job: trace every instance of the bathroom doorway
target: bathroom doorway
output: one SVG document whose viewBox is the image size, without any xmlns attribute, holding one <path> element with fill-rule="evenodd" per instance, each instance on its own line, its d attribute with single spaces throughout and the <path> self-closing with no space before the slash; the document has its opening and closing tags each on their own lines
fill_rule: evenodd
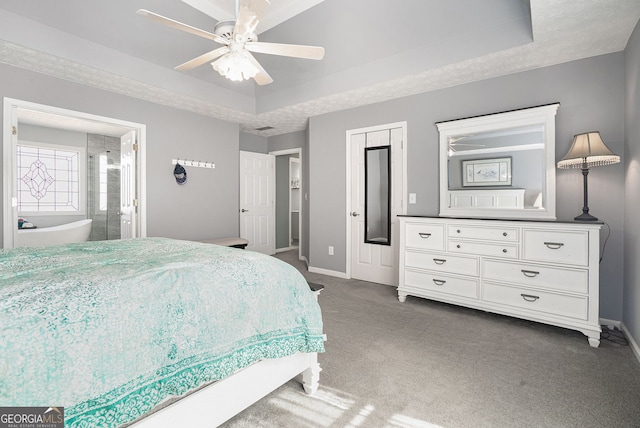
<svg viewBox="0 0 640 428">
<path fill-rule="evenodd" d="M 145 125 L 13 99 L 5 98 L 4 103 L 3 177 L 3 248 L 13 248 L 18 221 L 18 167 L 17 152 L 19 144 L 26 140 L 50 141 L 56 137 L 42 138 L 42 133 L 59 134 L 58 138 L 66 138 L 65 145 L 69 146 L 70 135 L 85 142 L 78 143 L 82 166 L 78 170 L 80 193 L 77 209 L 71 212 L 59 212 L 51 216 L 35 216 L 44 227 L 64 224 L 80 217 L 93 219 L 91 239 L 96 240 L 146 236 L 146 227 L 144 157 L 146 129 Z M 121 168 L 122 164 L 126 164 L 127 168 Z"/>
</svg>

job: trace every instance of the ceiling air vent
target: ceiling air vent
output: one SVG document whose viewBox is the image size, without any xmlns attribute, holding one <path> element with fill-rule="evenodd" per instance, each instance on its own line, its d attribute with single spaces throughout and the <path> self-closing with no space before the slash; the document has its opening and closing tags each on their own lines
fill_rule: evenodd
<svg viewBox="0 0 640 428">
<path fill-rule="evenodd" d="M 270 126 L 263 126 L 265 127 L 255 128 L 256 131 L 264 131 L 274 129 L 274 127 Z"/>
</svg>

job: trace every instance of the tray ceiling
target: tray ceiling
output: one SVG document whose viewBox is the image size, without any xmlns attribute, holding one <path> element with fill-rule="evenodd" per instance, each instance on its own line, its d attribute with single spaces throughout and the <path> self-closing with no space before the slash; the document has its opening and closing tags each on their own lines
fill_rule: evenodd
<svg viewBox="0 0 640 428">
<path fill-rule="evenodd" d="M 150 0 L 113 0 L 106 2 L 88 2 L 84 0 L 57 2 L 0 0 L 0 62 L 81 83 L 237 123 L 242 131 L 264 136 L 304 130 L 309 117 L 399 97 L 623 50 L 640 16 L 640 3 L 636 0 L 596 0 L 576 2 L 572 0 L 447 0 L 412 0 L 372 2 L 368 0 L 271 0 L 272 5 L 265 15 L 259 37 L 263 41 L 325 46 L 326 54 L 322 62 L 257 54 L 259 61 L 274 79 L 274 83 L 259 88 L 253 81 L 229 82 L 206 65 L 189 72 L 177 72 L 172 67 L 219 46 L 213 42 L 160 25 L 136 15 L 136 9 L 144 8 L 187 24 L 210 31 L 218 20 L 230 18 L 235 8 L 234 2 L 226 0 L 179 0 L 161 2 Z M 274 127 L 266 131 L 255 130 L 265 126 Z"/>
</svg>

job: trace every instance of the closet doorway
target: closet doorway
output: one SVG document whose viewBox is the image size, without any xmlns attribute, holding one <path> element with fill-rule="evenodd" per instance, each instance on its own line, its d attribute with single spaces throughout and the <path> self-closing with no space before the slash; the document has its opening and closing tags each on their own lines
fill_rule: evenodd
<svg viewBox="0 0 640 428">
<path fill-rule="evenodd" d="M 302 148 L 293 149 L 270 152 L 276 160 L 276 252 L 281 252 L 298 249 L 298 258 L 302 259 L 302 216 L 304 196 L 302 178 Z"/>
</svg>

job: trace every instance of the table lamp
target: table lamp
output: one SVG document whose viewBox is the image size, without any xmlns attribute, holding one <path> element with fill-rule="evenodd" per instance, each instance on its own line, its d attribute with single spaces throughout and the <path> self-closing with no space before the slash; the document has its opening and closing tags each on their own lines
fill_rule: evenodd
<svg viewBox="0 0 640 428">
<path fill-rule="evenodd" d="M 601 138 L 600 133 L 596 131 L 575 135 L 573 141 L 572 145 L 567 154 L 556 164 L 559 169 L 582 168 L 584 187 L 584 202 L 583 213 L 573 219 L 580 221 L 597 221 L 597 218 L 589 214 L 587 176 L 591 167 L 609 165 L 615 164 L 620 162 L 620 156 L 613 153 L 606 145 Z"/>
</svg>

